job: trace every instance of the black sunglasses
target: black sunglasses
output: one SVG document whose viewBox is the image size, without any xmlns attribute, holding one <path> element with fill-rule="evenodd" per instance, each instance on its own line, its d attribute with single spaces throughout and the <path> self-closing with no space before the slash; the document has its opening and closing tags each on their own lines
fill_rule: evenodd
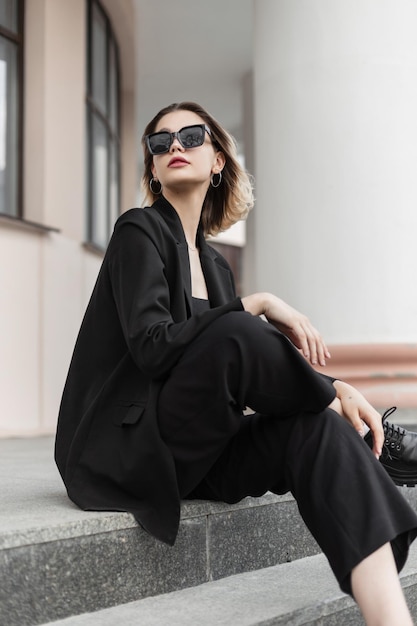
<svg viewBox="0 0 417 626">
<path fill-rule="evenodd" d="M 195 125 L 185 126 L 176 132 L 162 131 L 150 134 L 145 136 L 146 143 L 150 153 L 153 155 L 160 155 L 168 152 L 175 138 L 177 138 L 183 148 L 194 148 L 203 145 L 205 138 L 205 131 L 211 136 L 211 132 L 208 126 L 204 124 L 197 124 Z"/>
</svg>

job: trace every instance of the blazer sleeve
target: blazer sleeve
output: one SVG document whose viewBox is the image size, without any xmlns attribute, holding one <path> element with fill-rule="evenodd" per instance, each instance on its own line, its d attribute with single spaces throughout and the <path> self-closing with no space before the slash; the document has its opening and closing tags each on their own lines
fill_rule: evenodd
<svg viewBox="0 0 417 626">
<path fill-rule="evenodd" d="M 322 377 L 328 380 L 332 383 L 339 379 L 332 377 L 328 375 L 323 374 L 319 372 L 318 372 Z"/>
<path fill-rule="evenodd" d="M 170 256 L 162 252 L 162 244 L 151 234 L 145 228 L 128 223 L 115 230 L 108 249 L 108 271 L 114 299 L 124 337 L 131 355 L 136 365 L 150 378 L 162 378 L 169 372 L 181 356 L 189 343 L 211 323 L 220 316 L 230 311 L 243 311 L 241 300 L 235 296 L 227 303 L 186 319 L 174 320 L 172 313 L 173 292 L 180 293 L 185 298 L 184 292 L 181 288 L 182 276 L 174 276 L 167 264 Z"/>
</svg>

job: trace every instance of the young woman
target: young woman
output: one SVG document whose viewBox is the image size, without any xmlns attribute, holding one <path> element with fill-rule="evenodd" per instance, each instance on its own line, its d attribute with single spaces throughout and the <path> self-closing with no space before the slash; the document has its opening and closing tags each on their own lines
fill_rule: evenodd
<svg viewBox="0 0 417 626">
<path fill-rule="evenodd" d="M 293 493 L 305 522 L 326 555 L 342 589 L 355 597 L 368 624 L 412 624 L 397 574 L 406 561 L 409 546 L 417 534 L 417 518 L 378 460 L 385 440 L 380 416 L 352 386 L 317 373 L 309 363 L 324 365 L 329 354 L 323 339 L 307 318 L 270 293 L 256 293 L 240 299 L 235 293 L 232 274 L 226 261 L 206 243 L 205 237 L 226 228 L 246 215 L 253 202 L 250 181 L 238 163 L 232 138 L 207 112 L 195 103 L 182 103 L 163 108 L 147 126 L 143 140 L 145 155 L 144 181 L 151 206 L 126 212 L 117 222 L 78 337 L 62 399 L 56 441 L 56 460 L 71 499 L 84 509 L 131 511 L 147 532 L 172 545 L 178 530 L 181 498 L 203 498 L 233 502 L 268 491 Z M 372 452 L 361 437 L 367 424 L 374 444 Z M 256 412 L 245 416 L 245 406 Z"/>
</svg>

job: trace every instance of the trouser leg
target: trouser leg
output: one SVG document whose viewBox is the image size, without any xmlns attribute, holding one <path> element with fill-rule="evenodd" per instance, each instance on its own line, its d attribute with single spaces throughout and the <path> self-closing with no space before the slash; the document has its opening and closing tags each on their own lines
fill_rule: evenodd
<svg viewBox="0 0 417 626">
<path fill-rule="evenodd" d="M 269 489 L 281 493 L 291 490 L 296 499 L 302 516 L 328 558 L 343 590 L 350 591 L 350 570 L 382 544 L 391 541 L 398 566 L 404 564 L 408 546 L 416 534 L 417 518 L 381 466 L 351 426 L 327 407 L 336 394 L 330 381 L 316 373 L 292 345 L 270 325 L 245 313 L 230 313 L 217 320 L 189 346 L 161 390 L 158 411 L 160 430 L 174 457 L 181 496 L 213 497 L 228 502 L 236 501 L 247 495 L 260 495 Z M 261 414 L 248 419 L 242 417 L 242 409 L 246 404 Z"/>
<path fill-rule="evenodd" d="M 343 591 L 350 593 L 350 572 L 363 559 L 385 543 L 391 542 L 398 570 L 404 565 L 410 544 L 417 533 L 417 517 L 383 468 L 357 433 L 347 422 L 332 410 L 327 409 L 318 414 L 302 413 L 282 421 L 261 415 L 246 416 L 238 433 L 233 437 L 202 481 L 188 497 L 235 502 L 248 495 L 258 496 L 268 491 L 279 493 L 291 491 L 297 502 L 301 516 L 325 554 Z"/>
<path fill-rule="evenodd" d="M 315 423 L 307 416 L 296 421 L 287 449 L 287 473 L 290 489 L 297 501 L 301 515 L 327 557 L 342 589 L 350 593 L 350 571 L 367 556 L 386 543 L 391 542 L 398 570 L 402 568 L 407 557 L 409 545 L 417 533 L 417 517 L 383 468 L 363 441 L 354 430 L 342 417 L 327 408 Z"/>
<path fill-rule="evenodd" d="M 175 460 L 181 495 L 189 493 L 198 483 L 218 457 L 230 438 L 238 431 L 241 424 L 242 410 L 246 405 L 261 413 L 283 419 L 304 411 L 319 412 L 334 399 L 335 391 L 330 381 L 315 372 L 289 341 L 269 324 L 244 312 L 228 313 L 217 320 L 194 341 L 189 346 L 163 386 L 159 397 L 158 416 L 161 434 L 170 448 Z"/>
</svg>

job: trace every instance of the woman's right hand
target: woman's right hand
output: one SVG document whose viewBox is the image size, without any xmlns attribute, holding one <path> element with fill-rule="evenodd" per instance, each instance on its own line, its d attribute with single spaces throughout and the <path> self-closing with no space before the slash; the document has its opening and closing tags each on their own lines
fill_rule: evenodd
<svg viewBox="0 0 417 626">
<path fill-rule="evenodd" d="M 296 347 L 300 349 L 306 358 L 314 365 L 318 364 L 325 366 L 326 362 L 326 358 L 330 358 L 330 354 L 325 343 L 317 330 L 311 323 L 309 318 L 292 307 L 279 298 L 269 293 L 258 293 L 242 298 L 242 303 L 245 310 L 255 315 L 264 315 L 268 321 L 289 338 Z"/>
</svg>

